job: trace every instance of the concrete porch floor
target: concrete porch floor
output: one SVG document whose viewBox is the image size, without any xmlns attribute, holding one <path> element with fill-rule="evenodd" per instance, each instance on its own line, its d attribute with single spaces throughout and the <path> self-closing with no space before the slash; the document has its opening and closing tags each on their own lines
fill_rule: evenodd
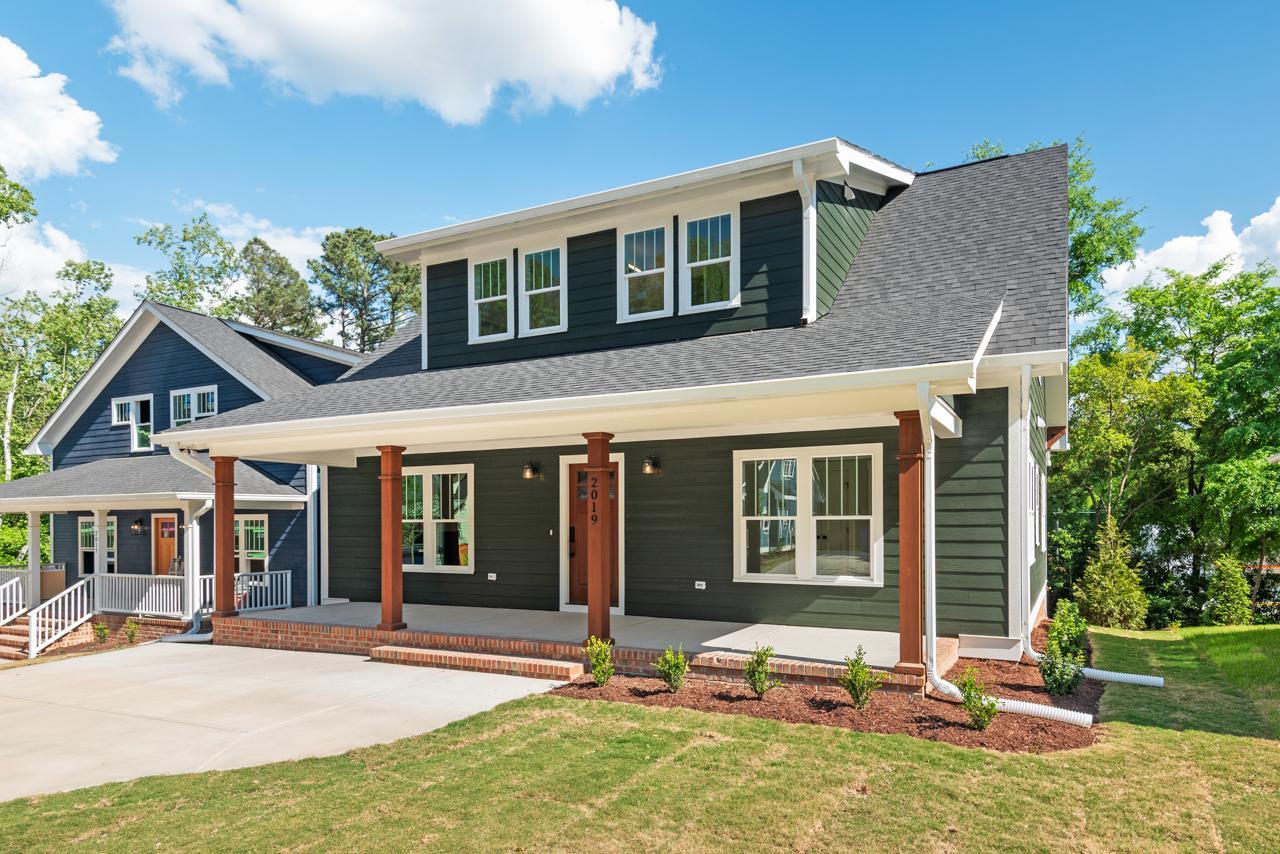
<svg viewBox="0 0 1280 854">
<path fill-rule="evenodd" d="M 862 644 L 868 665 L 879 668 L 892 668 L 898 660 L 898 635 L 894 632 L 615 615 L 610 619 L 614 640 L 619 647 L 660 650 L 682 645 L 687 654 L 719 651 L 749 653 L 757 646 L 773 645 L 777 657 L 839 664 Z M 404 604 L 404 619 L 409 630 L 530 640 L 578 643 L 585 639 L 586 617 L 585 613 L 475 607 Z M 373 628 L 380 622 L 380 603 L 352 602 L 247 614 L 254 619 L 325 625 Z"/>
</svg>

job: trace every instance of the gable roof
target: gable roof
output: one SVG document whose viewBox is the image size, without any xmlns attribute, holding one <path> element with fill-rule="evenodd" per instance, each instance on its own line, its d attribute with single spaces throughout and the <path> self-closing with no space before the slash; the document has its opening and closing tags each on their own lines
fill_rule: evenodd
<svg viewBox="0 0 1280 854">
<path fill-rule="evenodd" d="M 889 199 L 877 215 L 828 314 L 813 324 L 456 368 L 420 370 L 421 328 L 412 323 L 337 381 L 300 394 L 238 409 L 167 433 L 200 435 L 223 428 L 355 415 L 664 391 L 972 363 L 987 345 L 989 355 L 1064 351 L 1066 347 L 1067 175 L 1065 145 L 918 175 L 911 186 Z"/>
</svg>

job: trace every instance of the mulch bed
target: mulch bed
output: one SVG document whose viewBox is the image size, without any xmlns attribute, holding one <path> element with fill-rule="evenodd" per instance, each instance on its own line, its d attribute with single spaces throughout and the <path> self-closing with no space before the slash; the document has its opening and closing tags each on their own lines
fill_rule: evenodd
<svg viewBox="0 0 1280 854">
<path fill-rule="evenodd" d="M 580 699 L 593 699 L 751 716 L 785 722 L 819 724 L 879 734 L 901 734 L 968 747 L 982 747 L 1001 751 L 1042 753 L 1088 746 L 1100 738 L 1097 726 L 1090 729 L 1023 715 L 1000 713 L 986 731 L 974 731 L 966 725 L 968 717 L 958 701 L 932 694 L 926 697 L 890 691 L 878 691 L 866 710 L 855 710 L 841 688 L 803 685 L 785 685 L 772 689 L 759 701 L 745 684 L 688 679 L 678 694 L 672 695 L 660 679 L 617 675 L 604 687 L 596 687 L 588 675 L 552 690 L 551 694 Z M 1103 684 L 1086 679 L 1075 695 L 1054 699 L 1045 690 L 1037 667 L 1025 658 L 1021 663 L 963 659 L 946 675 L 953 681 L 971 665 L 993 696 L 1055 705 L 1096 715 Z M 1044 631 L 1041 627 L 1033 637 L 1033 645 L 1043 649 Z"/>
</svg>

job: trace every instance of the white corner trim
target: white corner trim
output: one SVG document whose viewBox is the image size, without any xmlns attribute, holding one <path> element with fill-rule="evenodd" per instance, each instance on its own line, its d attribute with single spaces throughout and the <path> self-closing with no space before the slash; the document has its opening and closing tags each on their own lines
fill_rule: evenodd
<svg viewBox="0 0 1280 854">
<path fill-rule="evenodd" d="M 428 316 L 428 266 L 425 253 L 421 253 L 418 260 L 420 272 L 420 299 L 421 308 L 419 320 L 420 332 L 421 368 L 425 371 L 429 368 Z M 324 595 L 327 599 L 327 588 Z"/>
<path fill-rule="evenodd" d="M 569 568 L 568 536 L 570 524 L 569 501 L 570 494 L 569 467 L 574 464 L 584 464 L 589 461 L 586 454 L 560 455 L 558 467 L 559 487 L 559 528 L 557 533 L 559 546 L 559 611 L 585 613 L 588 606 L 569 603 Z M 617 500 L 618 557 L 618 605 L 610 608 L 611 615 L 625 615 L 625 557 L 626 553 L 625 540 L 626 533 L 625 516 L 625 452 L 610 452 L 610 462 L 618 463 Z"/>
</svg>

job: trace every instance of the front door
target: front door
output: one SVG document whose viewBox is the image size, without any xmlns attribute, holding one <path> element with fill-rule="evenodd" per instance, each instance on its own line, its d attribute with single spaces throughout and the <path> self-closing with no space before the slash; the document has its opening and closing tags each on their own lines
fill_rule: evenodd
<svg viewBox="0 0 1280 854">
<path fill-rule="evenodd" d="M 569 604 L 587 605 L 587 553 L 586 534 L 589 516 L 589 499 L 588 474 L 585 464 L 569 464 L 568 471 L 571 488 L 569 495 L 569 529 L 568 533 L 569 571 Z M 611 579 L 610 603 L 615 608 L 618 604 L 619 571 L 617 550 L 619 510 L 617 496 L 618 463 L 613 461 L 610 479 L 610 496 L 614 501 L 613 527 L 611 563 L 609 575 Z"/>
<path fill-rule="evenodd" d="M 153 520 L 153 573 L 159 575 L 167 575 L 172 561 L 177 555 L 177 516 L 155 516 Z"/>
</svg>

